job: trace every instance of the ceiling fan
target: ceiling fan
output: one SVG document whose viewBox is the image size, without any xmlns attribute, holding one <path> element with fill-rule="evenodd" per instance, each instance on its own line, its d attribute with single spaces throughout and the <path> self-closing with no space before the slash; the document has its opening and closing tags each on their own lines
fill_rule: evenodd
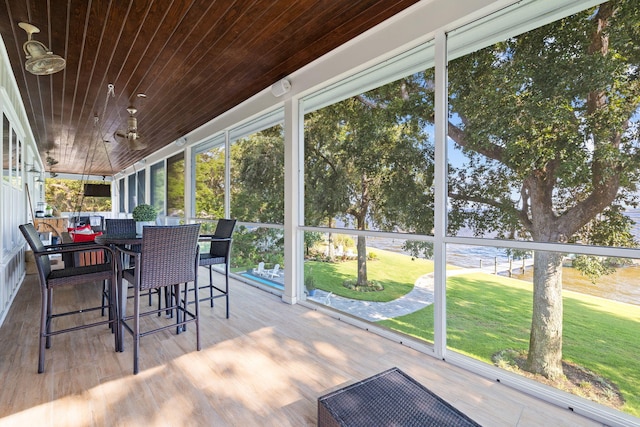
<svg viewBox="0 0 640 427">
<path fill-rule="evenodd" d="M 142 150 L 148 147 L 146 144 L 140 140 L 141 136 L 138 134 L 137 127 L 137 119 L 134 115 L 137 113 L 137 109 L 132 106 L 126 109 L 129 114 L 127 121 L 127 131 L 116 131 L 114 135 L 127 140 L 129 150 L 134 151 Z"/>
<path fill-rule="evenodd" d="M 31 24 L 25 22 L 21 22 L 17 25 L 28 33 L 28 40 L 22 45 L 27 59 L 25 66 L 26 70 L 35 75 L 51 75 L 64 69 L 66 64 L 66 60 L 58 55 L 53 54 L 42 42 L 32 39 L 32 34 L 41 32 L 38 28 Z"/>
</svg>

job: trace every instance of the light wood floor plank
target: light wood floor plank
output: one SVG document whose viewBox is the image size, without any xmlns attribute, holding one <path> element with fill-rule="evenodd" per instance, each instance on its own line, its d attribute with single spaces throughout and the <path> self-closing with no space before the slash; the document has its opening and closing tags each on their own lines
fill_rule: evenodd
<svg viewBox="0 0 640 427">
<path fill-rule="evenodd" d="M 599 424 L 391 341 L 301 306 L 284 304 L 278 297 L 238 282 L 232 281 L 231 319 L 224 319 L 224 304 L 218 299 L 214 310 L 203 304 L 201 310 L 202 351 L 195 350 L 195 324 L 177 337 L 172 330 L 144 337 L 141 342 L 140 373 L 132 376 L 132 338 L 125 334 L 125 353 L 115 353 L 113 337 L 107 327 L 98 327 L 54 337 L 52 347 L 46 353 L 46 373 L 37 374 L 37 338 L 40 295 L 36 275 L 26 277 L 0 333 L 0 377 L 3 385 L 0 389 L 0 426 L 28 425 L 77 427 L 92 426 L 312 426 L 316 424 L 318 397 L 392 367 L 397 366 L 484 426 L 595 426 Z M 79 292 L 60 292 L 55 303 L 72 306 L 76 299 L 98 301 L 101 286 L 92 285 Z M 154 325 L 167 319 L 153 317 L 144 322 Z M 84 315 L 86 319 L 96 318 L 96 313 Z"/>
</svg>

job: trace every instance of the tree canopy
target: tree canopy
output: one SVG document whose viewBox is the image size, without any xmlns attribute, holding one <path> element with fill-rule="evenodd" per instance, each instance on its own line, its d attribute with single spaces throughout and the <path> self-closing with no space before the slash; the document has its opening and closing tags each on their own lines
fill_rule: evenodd
<svg viewBox="0 0 640 427">
<path fill-rule="evenodd" d="M 215 219 L 224 217 L 224 205 L 225 187 L 224 176 L 225 164 L 224 147 L 217 147 L 197 155 L 195 166 L 196 170 L 195 189 L 196 194 L 195 203 L 195 211 L 197 217 L 205 219 Z"/>
<path fill-rule="evenodd" d="M 231 149 L 231 215 L 235 218 L 240 218 L 244 221 L 284 224 L 284 145 L 283 130 L 281 125 L 277 125 L 234 142 Z"/>
<path fill-rule="evenodd" d="M 84 181 L 68 179 L 54 178 L 47 178 L 45 188 L 45 197 L 46 203 L 54 208 L 59 212 L 69 212 L 73 213 L 79 210 L 85 212 L 110 212 L 112 204 L 110 197 L 102 197 L 84 196 L 84 190 L 83 186 L 85 183 L 96 184 L 102 184 L 102 181 Z"/>
</svg>

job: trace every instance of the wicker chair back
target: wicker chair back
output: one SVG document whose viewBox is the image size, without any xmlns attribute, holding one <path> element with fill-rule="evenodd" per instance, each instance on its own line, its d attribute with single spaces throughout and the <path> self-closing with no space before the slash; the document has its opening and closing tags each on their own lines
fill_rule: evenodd
<svg viewBox="0 0 640 427">
<path fill-rule="evenodd" d="M 20 229 L 30 248 L 35 252 L 39 252 L 45 249 L 38 233 L 33 224 L 26 224 L 18 226 Z M 51 272 L 51 265 L 49 257 L 43 257 L 36 258 L 36 263 L 37 267 L 40 271 L 41 277 L 45 278 L 48 277 Z"/>
<path fill-rule="evenodd" d="M 134 219 L 106 219 L 105 224 L 105 230 L 107 234 L 123 234 L 121 235 L 130 234 L 136 234 L 136 225 Z"/>
<path fill-rule="evenodd" d="M 191 224 L 189 225 L 165 226 L 151 226 L 145 227 L 142 242 L 141 272 L 140 289 L 144 290 L 193 281 L 196 275 L 196 265 L 194 261 L 198 252 L 198 240 L 200 224 Z"/>
</svg>

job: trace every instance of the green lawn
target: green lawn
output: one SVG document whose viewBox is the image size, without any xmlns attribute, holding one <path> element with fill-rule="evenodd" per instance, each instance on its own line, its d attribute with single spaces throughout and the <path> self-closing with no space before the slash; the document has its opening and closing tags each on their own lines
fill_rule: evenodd
<svg viewBox="0 0 640 427">
<path fill-rule="evenodd" d="M 527 350 L 531 317 L 532 296 L 530 283 L 514 279 L 482 273 L 475 273 L 450 277 L 447 284 L 447 347 L 491 364 L 491 354 L 504 349 Z M 638 334 L 640 323 L 640 307 L 576 293 L 564 291 L 564 306 L 563 357 L 596 373 L 617 385 L 626 401 L 623 411 L 640 417 L 640 360 L 637 356 L 640 352 L 640 341 Z M 379 322 L 384 326 L 433 342 L 433 305 L 417 312 L 397 318 Z"/>
<path fill-rule="evenodd" d="M 344 280 L 354 280 L 357 276 L 357 260 L 351 260 L 333 263 L 325 262 L 309 261 L 305 262 L 305 275 L 311 274 L 315 279 L 317 288 L 342 296 L 353 299 L 383 302 L 394 300 L 411 291 L 416 280 L 421 276 L 433 271 L 433 261 L 421 259 L 413 259 L 408 256 L 388 251 L 375 249 L 370 251 L 375 253 L 376 259 L 367 262 L 368 279 L 384 285 L 384 290 L 379 292 L 359 292 L 343 287 Z"/>
</svg>

